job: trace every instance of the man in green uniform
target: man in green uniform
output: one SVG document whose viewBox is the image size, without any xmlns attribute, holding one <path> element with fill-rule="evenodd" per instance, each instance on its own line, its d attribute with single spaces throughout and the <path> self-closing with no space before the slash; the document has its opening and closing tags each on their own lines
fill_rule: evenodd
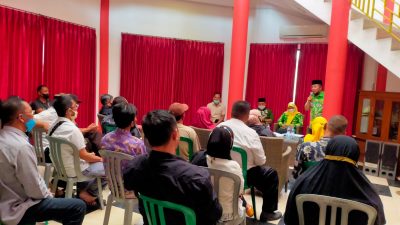
<svg viewBox="0 0 400 225">
<path fill-rule="evenodd" d="M 273 121 L 274 117 L 271 109 L 267 108 L 266 107 L 266 98 L 259 98 L 258 101 L 258 110 L 260 111 L 261 115 L 260 121 L 265 125 L 271 125 Z"/>
<path fill-rule="evenodd" d="M 324 93 L 322 90 L 322 81 L 320 80 L 313 80 L 312 83 L 312 91 L 305 104 L 305 110 L 308 111 L 310 110 L 310 121 L 317 117 L 322 117 L 324 98 Z"/>
</svg>

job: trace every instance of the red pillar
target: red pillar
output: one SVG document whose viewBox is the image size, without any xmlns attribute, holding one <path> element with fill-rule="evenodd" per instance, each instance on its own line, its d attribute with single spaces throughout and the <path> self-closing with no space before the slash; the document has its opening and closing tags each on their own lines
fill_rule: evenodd
<svg viewBox="0 0 400 225">
<path fill-rule="evenodd" d="M 342 109 L 343 97 L 345 90 L 344 89 L 345 73 L 346 69 L 347 53 L 348 41 L 347 43 L 348 24 L 350 4 L 350 1 L 342 0 L 332 0 L 332 7 L 331 24 L 330 28 L 328 49 L 327 64 L 325 82 L 325 95 L 323 113 L 324 117 L 328 119 L 334 115 L 342 114 Z"/>
<path fill-rule="evenodd" d="M 379 63 L 377 71 L 376 84 L 376 91 L 379 91 L 384 92 L 386 89 L 387 74 L 388 72 L 386 68 L 380 64 Z"/>
<path fill-rule="evenodd" d="M 99 95 L 103 94 L 108 93 L 108 77 L 109 55 L 109 0 L 101 0 L 100 23 L 100 66 L 99 89 Z"/>
<path fill-rule="evenodd" d="M 248 28 L 249 6 L 249 0 L 234 0 L 234 6 L 233 25 L 232 34 L 231 57 L 230 69 L 229 86 L 228 99 L 227 116 L 228 120 L 231 116 L 231 110 L 232 106 L 235 101 L 243 99 L 244 79 L 246 56 L 247 38 Z"/>
</svg>

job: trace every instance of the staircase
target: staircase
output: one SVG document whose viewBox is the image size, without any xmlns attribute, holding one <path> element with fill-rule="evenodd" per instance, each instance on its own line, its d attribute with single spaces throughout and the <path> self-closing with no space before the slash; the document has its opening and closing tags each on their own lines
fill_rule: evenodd
<svg viewBox="0 0 400 225">
<path fill-rule="evenodd" d="M 350 14 L 348 30 L 348 40 L 357 46 L 394 74 L 400 78 L 400 42 L 393 37 L 384 29 L 381 27 L 387 27 L 387 25 L 371 19 L 357 9 L 353 5 Z M 331 16 L 332 2 L 329 0 L 293 0 L 297 3 L 329 25 Z"/>
</svg>

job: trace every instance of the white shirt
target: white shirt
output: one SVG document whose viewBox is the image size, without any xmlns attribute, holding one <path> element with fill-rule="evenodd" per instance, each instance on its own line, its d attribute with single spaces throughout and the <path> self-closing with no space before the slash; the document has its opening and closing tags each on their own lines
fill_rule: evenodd
<svg viewBox="0 0 400 225">
<path fill-rule="evenodd" d="M 50 132 L 56 124 L 61 121 L 66 121 L 56 129 L 52 135 L 52 137 L 62 138 L 70 142 L 76 146 L 79 151 L 86 147 L 85 142 L 83 135 L 77 126 L 70 120 L 64 117 L 59 117 L 52 126 L 49 130 Z M 61 156 L 62 157 L 65 169 L 68 176 L 75 177 L 76 175 L 74 167 L 73 158 L 73 152 L 71 147 L 62 145 Z M 80 166 L 82 172 L 89 167 L 89 163 L 84 160 L 80 159 Z"/>
<path fill-rule="evenodd" d="M 224 221 L 233 220 L 232 196 L 234 189 L 234 184 L 231 179 L 222 177 L 220 180 L 219 189 L 218 199 L 223 209 L 223 214 L 220 220 Z M 239 194 L 243 193 L 244 184 L 244 180 L 241 167 L 236 161 L 212 157 L 207 155 L 207 166 L 210 168 L 216 169 L 228 172 L 235 174 L 239 176 L 241 181 L 240 184 L 240 190 Z M 242 202 L 240 199 L 238 209 L 239 215 L 243 214 Z"/>
<path fill-rule="evenodd" d="M 55 111 L 54 107 L 50 107 L 50 108 L 39 113 L 34 115 L 34 119 L 40 120 L 45 122 L 49 124 L 49 127 L 53 127 L 54 123 L 58 118 L 58 116 L 56 110 Z M 43 141 L 43 147 L 45 150 L 48 146 L 49 148 L 49 143 L 47 139 L 45 138 L 46 134 L 43 134 L 42 143 Z"/>
<path fill-rule="evenodd" d="M 243 148 L 247 153 L 247 162 L 248 170 L 256 166 L 260 166 L 265 164 L 266 160 L 265 154 L 259 136 L 256 131 L 247 126 L 243 121 L 233 118 L 229 120 L 221 123 L 217 126 L 219 127 L 223 125 L 228 127 L 232 129 L 234 136 L 234 145 Z M 231 152 L 231 157 L 241 165 L 241 158 L 239 154 L 235 152 Z"/>
<path fill-rule="evenodd" d="M 211 112 L 211 118 L 210 118 L 213 123 L 215 123 L 215 120 L 218 119 L 220 121 L 224 119 L 225 115 L 226 108 L 225 107 L 222 103 L 220 103 L 217 105 L 216 105 L 212 102 L 207 104 L 207 108 L 209 108 Z"/>
<path fill-rule="evenodd" d="M 0 132 L 0 215 L 1 221 L 6 224 L 11 225 L 18 224 L 24 215 L 27 209 L 38 203 L 43 199 L 51 196 L 51 195 L 37 169 L 37 161 L 33 146 L 28 141 L 28 137 L 20 130 L 10 126 L 5 126 Z"/>
</svg>

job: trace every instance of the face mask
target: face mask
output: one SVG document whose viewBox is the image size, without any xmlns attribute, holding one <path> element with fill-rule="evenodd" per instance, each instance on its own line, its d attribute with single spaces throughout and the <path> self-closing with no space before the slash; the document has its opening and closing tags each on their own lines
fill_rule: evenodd
<svg viewBox="0 0 400 225">
<path fill-rule="evenodd" d="M 45 99 L 49 99 L 50 95 L 49 97 L 49 94 L 42 94 L 42 97 Z"/>
<path fill-rule="evenodd" d="M 264 110 L 265 108 L 265 106 L 258 106 L 259 111 L 260 110 Z"/>
<path fill-rule="evenodd" d="M 74 123 L 78 115 L 78 111 L 74 111 L 73 110 L 74 114 L 75 115 L 71 116 L 71 119 Z"/>
<path fill-rule="evenodd" d="M 25 123 L 26 128 L 26 132 L 28 132 L 28 133 L 32 131 L 32 130 L 35 126 L 36 124 L 35 120 L 31 119 L 30 119 L 26 122 Z"/>
<path fill-rule="evenodd" d="M 288 109 L 288 112 L 292 113 L 296 110 L 293 109 Z"/>
<path fill-rule="evenodd" d="M 218 100 L 213 100 L 213 102 L 216 106 L 217 105 L 221 102 Z"/>
</svg>

